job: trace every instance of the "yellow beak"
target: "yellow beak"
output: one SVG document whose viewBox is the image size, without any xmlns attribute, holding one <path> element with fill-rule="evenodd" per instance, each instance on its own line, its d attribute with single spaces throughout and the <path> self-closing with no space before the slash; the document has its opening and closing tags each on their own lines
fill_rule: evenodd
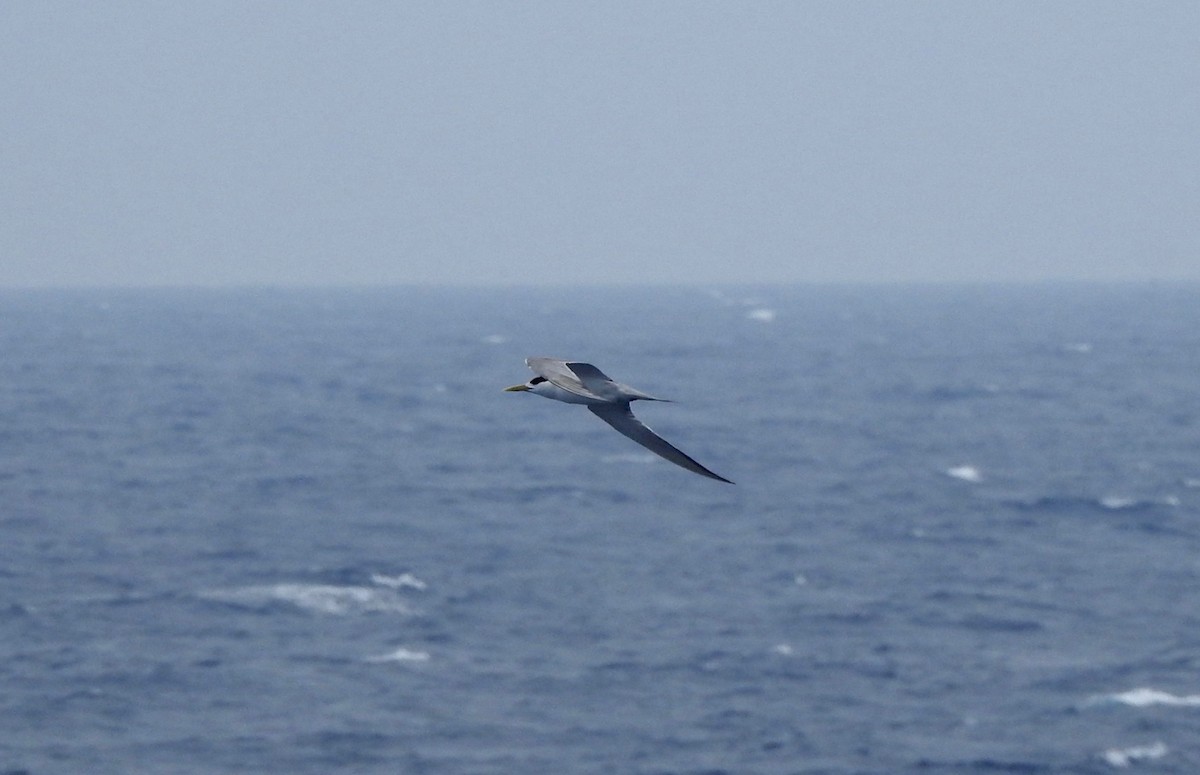
<svg viewBox="0 0 1200 775">
<path fill-rule="evenodd" d="M 516 385 L 504 389 L 504 392 L 518 392 L 531 390 L 528 386 L 524 384 Z"/>
</svg>

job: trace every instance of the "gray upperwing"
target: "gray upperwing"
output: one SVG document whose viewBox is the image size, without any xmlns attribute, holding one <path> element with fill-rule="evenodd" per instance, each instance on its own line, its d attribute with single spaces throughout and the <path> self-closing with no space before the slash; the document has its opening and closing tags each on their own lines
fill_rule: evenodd
<svg viewBox="0 0 1200 775">
<path fill-rule="evenodd" d="M 589 381 L 608 382 L 613 381 L 600 370 L 592 364 L 580 362 L 566 362 L 564 365 L 579 377 L 586 385 Z"/>
<path fill-rule="evenodd" d="M 589 399 L 605 400 L 604 396 L 598 394 L 589 388 L 568 365 L 567 361 L 544 357 L 528 357 L 526 361 L 527 366 L 538 375 L 564 390 Z"/>
<path fill-rule="evenodd" d="M 621 394 L 623 386 L 619 386 L 599 369 L 592 364 L 580 362 L 565 362 L 565 367 L 575 374 L 585 389 L 597 396 L 602 397 L 607 400 L 618 401 L 625 397 Z"/>
<path fill-rule="evenodd" d="M 619 432 L 663 458 L 688 470 L 716 480 L 732 484 L 733 482 L 712 472 L 656 434 L 633 415 L 628 402 L 615 404 L 589 405 L 588 409 Z"/>
</svg>

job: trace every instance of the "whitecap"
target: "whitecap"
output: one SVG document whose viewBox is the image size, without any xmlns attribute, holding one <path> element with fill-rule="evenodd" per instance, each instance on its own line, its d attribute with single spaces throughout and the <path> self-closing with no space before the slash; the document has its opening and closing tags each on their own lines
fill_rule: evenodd
<svg viewBox="0 0 1200 775">
<path fill-rule="evenodd" d="M 1102 757 L 1108 764 L 1116 768 L 1126 768 L 1132 764 L 1140 761 L 1160 759 L 1168 754 L 1168 748 L 1164 743 L 1158 741 L 1150 745 L 1129 747 L 1124 749 L 1110 748 L 1103 752 Z"/>
<path fill-rule="evenodd" d="M 313 613 L 340 615 L 355 613 L 409 613 L 408 607 L 394 590 L 354 586 L 293 583 L 282 583 L 271 585 L 259 585 L 201 593 L 202 598 L 242 607 L 257 609 L 279 604 L 285 604 Z"/>
<path fill-rule="evenodd" d="M 1082 342 L 1064 344 L 1064 349 L 1069 352 L 1081 354 L 1086 354 L 1092 352 L 1094 346 L 1090 343 Z"/>
<path fill-rule="evenodd" d="M 481 341 L 487 344 L 498 345 L 507 343 L 508 338 L 499 334 L 493 334 L 482 337 Z"/>
<path fill-rule="evenodd" d="M 371 582 L 379 586 L 387 587 L 391 589 L 411 588 L 420 591 L 424 591 L 427 587 L 427 583 L 410 573 L 406 572 L 397 576 L 390 576 L 376 573 L 371 575 Z"/>
<path fill-rule="evenodd" d="M 1099 498 L 1096 502 L 1103 508 L 1116 511 L 1120 510 L 1141 509 L 1156 506 L 1176 507 L 1181 503 L 1177 496 L 1167 496 L 1156 499 L 1139 499 L 1121 496 L 1110 495 Z"/>
<path fill-rule="evenodd" d="M 1098 697 L 1097 701 L 1118 703 L 1140 708 L 1158 705 L 1181 707 L 1200 707 L 1200 695 L 1177 695 L 1155 689 L 1143 687 L 1120 693 Z"/>
<path fill-rule="evenodd" d="M 782 643 L 772 647 L 771 651 L 775 654 L 782 656 L 794 656 L 794 649 L 790 644 Z"/>
<path fill-rule="evenodd" d="M 1185 488 L 1192 489 L 1200 489 L 1200 478 L 1185 478 L 1182 483 Z"/>
<path fill-rule="evenodd" d="M 953 478 L 972 483 L 980 483 L 983 479 L 982 475 L 978 468 L 970 465 L 961 465 L 946 470 L 945 474 Z"/>
<path fill-rule="evenodd" d="M 776 317 L 776 312 L 771 308 L 760 307 L 749 311 L 745 313 L 745 318 L 765 323 L 769 323 L 774 321 Z"/>
<path fill-rule="evenodd" d="M 431 657 L 429 653 L 424 651 L 411 650 L 403 647 L 400 647 L 393 651 L 386 654 L 366 658 L 366 662 L 376 663 L 399 662 L 428 662 Z"/>
</svg>

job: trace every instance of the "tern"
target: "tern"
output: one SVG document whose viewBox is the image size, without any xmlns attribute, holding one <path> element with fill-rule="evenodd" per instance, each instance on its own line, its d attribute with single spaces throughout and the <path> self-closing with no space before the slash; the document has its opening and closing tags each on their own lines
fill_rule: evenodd
<svg viewBox="0 0 1200 775">
<path fill-rule="evenodd" d="M 719 481 L 733 484 L 733 482 L 713 472 L 656 434 L 633 415 L 630 405 L 634 400 L 666 401 L 612 380 L 593 364 L 542 357 L 526 358 L 526 364 L 537 375 L 525 383 L 505 388 L 510 392 L 527 392 L 567 403 L 586 405 L 590 411 L 622 434 L 667 460 L 688 470 Z"/>
</svg>

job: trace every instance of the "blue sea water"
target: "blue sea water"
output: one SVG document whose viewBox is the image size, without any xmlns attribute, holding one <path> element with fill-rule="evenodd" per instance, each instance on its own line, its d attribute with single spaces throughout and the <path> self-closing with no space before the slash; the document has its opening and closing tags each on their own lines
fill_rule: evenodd
<svg viewBox="0 0 1200 775">
<path fill-rule="evenodd" d="M 0 773 L 753 773 L 1195 773 L 1200 760 L 1200 288 L 1145 285 L 977 287 L 818 287 L 772 288 L 6 291 L 0 302 Z M 616 379 L 678 403 L 635 406 L 647 424 L 736 485 L 709 481 L 652 456 L 580 408 L 501 390 L 527 379 L 527 354 L 591 360 Z"/>
</svg>

